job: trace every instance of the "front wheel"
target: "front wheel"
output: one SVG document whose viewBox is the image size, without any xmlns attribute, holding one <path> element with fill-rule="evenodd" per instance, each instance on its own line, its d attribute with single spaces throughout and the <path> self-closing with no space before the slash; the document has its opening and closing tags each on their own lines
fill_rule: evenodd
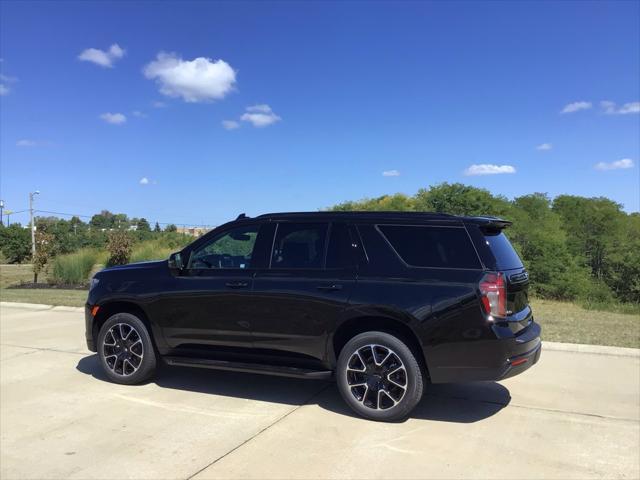
<svg viewBox="0 0 640 480">
<path fill-rule="evenodd" d="M 351 339 L 341 350 L 338 360 L 336 376 L 340 392 L 347 404 L 358 414 L 369 419 L 384 421 L 396 421 L 406 418 L 419 402 L 423 393 L 423 377 L 419 362 L 409 347 L 398 338 L 388 333 L 375 331 L 360 334 Z"/>
<path fill-rule="evenodd" d="M 144 323 L 137 316 L 127 313 L 119 313 L 110 317 L 102 326 L 98 335 L 97 347 L 101 365 L 106 374 L 111 381 L 122 384 L 136 384 L 146 381 L 154 374 L 156 367 L 156 355 L 150 335 Z"/>
</svg>

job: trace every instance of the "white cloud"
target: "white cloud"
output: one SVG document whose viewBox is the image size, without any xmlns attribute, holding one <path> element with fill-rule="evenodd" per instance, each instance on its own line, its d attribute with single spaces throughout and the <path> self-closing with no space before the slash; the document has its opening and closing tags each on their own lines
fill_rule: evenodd
<svg viewBox="0 0 640 480">
<path fill-rule="evenodd" d="M 221 122 L 223 127 L 227 130 L 232 130 L 236 129 L 240 127 L 240 123 L 236 121 L 232 120 L 225 120 Z"/>
<path fill-rule="evenodd" d="M 400 176 L 400 172 L 399 171 L 394 169 L 394 170 L 383 171 L 382 174 L 385 177 L 395 177 Z"/>
<path fill-rule="evenodd" d="M 159 86 L 162 94 L 172 97 L 182 97 L 185 102 L 193 102 L 210 101 L 224 98 L 233 88 L 236 81 L 236 73 L 230 65 L 222 60 L 213 61 L 209 58 L 199 57 L 192 60 L 184 60 L 173 53 L 160 52 L 155 60 L 146 65 L 143 71 L 145 76 L 149 79 L 155 79 Z"/>
<path fill-rule="evenodd" d="M 275 123 L 281 120 L 281 118 L 273 112 L 270 106 L 265 104 L 257 105 L 246 107 L 246 112 L 239 118 L 243 121 L 250 122 L 255 127 L 265 127 Z"/>
<path fill-rule="evenodd" d="M 11 92 L 11 88 L 9 88 L 6 84 L 17 82 L 19 80 L 15 77 L 11 77 L 3 74 L 0 74 L 0 87 L 0 96 L 4 96 L 7 95 Z"/>
<path fill-rule="evenodd" d="M 578 101 L 576 102 L 570 103 L 565 106 L 560 113 L 564 114 L 567 113 L 573 113 L 578 111 L 592 108 L 592 103 L 585 101 Z"/>
<path fill-rule="evenodd" d="M 553 147 L 554 146 L 550 143 L 544 143 L 537 146 L 536 149 L 542 151 L 547 151 L 552 149 Z"/>
<path fill-rule="evenodd" d="M 593 167 L 597 170 L 606 171 L 606 170 L 627 169 L 634 167 L 634 161 L 628 158 L 623 159 L 607 163 L 605 162 L 599 162 Z"/>
<path fill-rule="evenodd" d="M 630 102 L 624 104 L 618 108 L 615 102 L 609 101 L 601 101 L 600 104 L 605 114 L 625 114 L 640 113 L 640 102 Z"/>
<path fill-rule="evenodd" d="M 150 105 L 155 108 L 162 108 L 166 107 L 166 103 L 159 101 L 155 101 Z"/>
<path fill-rule="evenodd" d="M 106 122 L 111 124 L 118 125 L 125 123 L 127 119 L 125 115 L 121 113 L 111 113 L 107 112 L 100 115 L 99 118 L 100 118 Z"/>
<path fill-rule="evenodd" d="M 82 61 L 88 61 L 103 67 L 112 68 L 115 61 L 123 57 L 126 51 L 117 44 L 112 44 L 107 51 L 93 48 L 89 48 L 84 50 L 79 54 L 78 59 Z"/>
<path fill-rule="evenodd" d="M 138 110 L 134 110 L 133 112 L 132 110 L 132 115 L 139 118 L 147 118 L 148 116 L 147 114 L 143 112 Z"/>
<path fill-rule="evenodd" d="M 33 147 L 37 145 L 37 142 L 33 140 L 27 139 L 22 139 L 16 142 L 16 146 L 21 147 Z"/>
<path fill-rule="evenodd" d="M 150 183 L 148 178 L 147 177 L 143 177 L 139 180 L 139 184 L 142 185 L 148 185 Z"/>
<path fill-rule="evenodd" d="M 516 169 L 510 165 L 481 164 L 473 164 L 467 168 L 463 173 L 467 176 L 490 175 L 497 174 L 509 174 L 516 173 Z"/>
</svg>

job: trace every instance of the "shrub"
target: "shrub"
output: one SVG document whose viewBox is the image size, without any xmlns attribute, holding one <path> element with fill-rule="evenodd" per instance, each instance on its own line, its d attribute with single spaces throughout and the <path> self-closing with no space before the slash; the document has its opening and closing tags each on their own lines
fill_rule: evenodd
<svg viewBox="0 0 640 480">
<path fill-rule="evenodd" d="M 104 259 L 105 254 L 94 249 L 83 249 L 71 254 L 61 255 L 55 258 L 51 275 L 54 282 L 60 284 L 64 284 L 83 285 L 88 283 L 90 274 L 95 264 L 99 262 L 101 255 Z"/>
<path fill-rule="evenodd" d="M 133 243 L 132 239 L 126 231 L 119 230 L 115 230 L 110 232 L 108 236 L 107 249 L 109 253 L 109 257 L 107 261 L 107 266 L 122 265 L 129 263 L 131 256 Z"/>
</svg>

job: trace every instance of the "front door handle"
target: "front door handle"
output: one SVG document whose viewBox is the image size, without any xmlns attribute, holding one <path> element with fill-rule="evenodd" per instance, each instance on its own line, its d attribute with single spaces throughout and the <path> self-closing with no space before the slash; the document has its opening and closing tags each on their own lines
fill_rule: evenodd
<svg viewBox="0 0 640 480">
<path fill-rule="evenodd" d="M 339 284 L 332 284 L 330 285 L 318 286 L 317 289 L 323 291 L 337 291 L 342 290 L 343 286 Z"/>
<path fill-rule="evenodd" d="M 245 288 L 249 286 L 248 282 L 238 281 L 234 282 L 228 282 L 224 285 L 229 288 Z"/>
</svg>

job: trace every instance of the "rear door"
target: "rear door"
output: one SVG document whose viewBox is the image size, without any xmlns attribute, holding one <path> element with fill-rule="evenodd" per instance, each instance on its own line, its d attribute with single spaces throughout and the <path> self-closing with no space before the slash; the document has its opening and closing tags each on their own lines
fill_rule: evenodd
<svg viewBox="0 0 640 480">
<path fill-rule="evenodd" d="M 277 225 L 269 267 L 257 271 L 254 280 L 252 302 L 257 315 L 252 321 L 254 347 L 264 349 L 283 351 L 299 354 L 322 361 L 326 355 L 326 344 L 329 333 L 334 329 L 353 289 L 356 279 L 352 242 L 349 228 L 345 223 L 302 222 L 282 222 Z"/>
</svg>

